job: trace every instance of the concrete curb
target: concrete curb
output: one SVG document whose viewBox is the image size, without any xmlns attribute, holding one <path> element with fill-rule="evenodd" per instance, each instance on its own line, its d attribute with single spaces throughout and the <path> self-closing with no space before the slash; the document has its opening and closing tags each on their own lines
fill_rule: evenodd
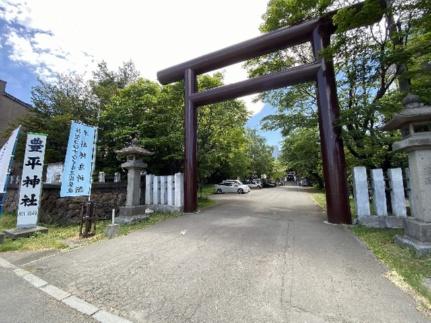
<svg viewBox="0 0 431 323">
<path fill-rule="evenodd" d="M 96 306 L 88 302 L 49 283 L 37 276 L 25 270 L 14 265 L 0 256 L 0 267 L 13 271 L 16 275 L 29 283 L 34 287 L 67 306 L 102 323 L 131 323 L 131 321 L 104 310 L 100 309 Z"/>
</svg>

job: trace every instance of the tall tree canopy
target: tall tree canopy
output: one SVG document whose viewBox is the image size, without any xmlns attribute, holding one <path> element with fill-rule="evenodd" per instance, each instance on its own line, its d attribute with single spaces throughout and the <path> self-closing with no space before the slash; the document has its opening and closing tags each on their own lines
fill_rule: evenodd
<svg viewBox="0 0 431 323">
<path fill-rule="evenodd" d="M 64 160 L 71 120 L 78 120 L 91 125 L 97 125 L 99 129 L 97 151 L 96 168 L 110 173 L 119 170 L 120 161 L 116 157 L 115 150 L 120 149 L 129 144 L 135 137 L 144 146 L 156 154 L 148 158 L 149 171 L 158 174 L 171 174 L 183 169 L 183 85 L 179 83 L 163 86 L 155 82 L 140 78 L 132 62 L 126 63 L 116 71 L 109 70 L 105 62 L 101 62 L 91 79 L 87 80 L 75 74 L 61 76 L 50 82 L 41 82 L 33 89 L 32 98 L 35 108 L 34 113 L 22 120 L 24 130 L 48 133 L 47 162 L 56 162 Z M 250 147 L 245 128 L 245 124 L 249 116 L 244 104 L 237 99 L 213 105 L 200 107 L 198 117 L 199 128 L 198 135 L 198 148 L 199 178 L 202 183 L 207 181 L 230 177 L 243 177 L 250 173 L 250 163 L 248 151 Z M 207 75 L 199 76 L 199 88 L 206 89 L 223 85 L 223 75 L 217 73 L 211 76 Z"/>
<path fill-rule="evenodd" d="M 361 10 L 342 10 L 333 18 L 338 29 L 332 38 L 332 46 L 323 55 L 333 55 L 336 72 L 341 115 L 340 124 L 349 159 L 354 164 L 360 164 L 371 167 L 387 167 L 400 165 L 403 155 L 392 151 L 392 143 L 399 138 L 399 134 L 379 131 L 382 124 L 401 108 L 401 98 L 408 92 L 414 92 L 420 95 L 423 101 L 431 102 L 429 87 L 431 78 L 424 65 L 430 58 L 431 35 L 430 24 L 430 2 L 423 0 L 387 0 L 383 9 L 375 0 L 365 0 L 365 4 Z M 315 84 L 302 84 L 294 87 L 262 93 L 261 98 L 277 108 L 277 113 L 264 119 L 263 127 L 267 129 L 281 129 L 286 139 L 285 146 L 298 139 L 299 129 L 316 129 L 317 119 Z M 335 9 L 347 6 L 356 1 L 307 0 L 270 0 L 260 29 L 264 33 L 278 28 L 293 25 L 303 20 L 313 18 Z M 287 50 L 283 50 L 251 60 L 245 65 L 252 77 L 313 61 L 310 44 L 303 44 Z M 378 23 L 362 27 L 357 27 L 373 19 L 383 13 L 383 19 Z"/>
<path fill-rule="evenodd" d="M 264 174 L 268 176 L 272 175 L 273 167 L 272 147 L 267 144 L 265 138 L 259 135 L 256 130 L 247 130 L 248 145 L 249 143 L 248 154 L 249 160 L 251 161 L 250 168 L 249 172 L 251 176 L 260 178 Z"/>
</svg>

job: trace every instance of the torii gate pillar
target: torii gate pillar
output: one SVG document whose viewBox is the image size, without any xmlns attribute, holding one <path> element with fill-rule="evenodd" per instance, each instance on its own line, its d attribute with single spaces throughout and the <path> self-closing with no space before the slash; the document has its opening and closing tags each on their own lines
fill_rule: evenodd
<svg viewBox="0 0 431 323">
<path fill-rule="evenodd" d="M 184 84 L 185 90 L 184 97 L 185 101 L 184 120 L 184 147 L 185 151 L 184 154 L 185 158 L 184 163 L 184 212 L 195 212 L 197 209 L 197 110 L 195 105 L 191 99 L 191 95 L 196 92 L 196 73 L 191 69 L 185 69 Z"/>
<path fill-rule="evenodd" d="M 351 215 L 348 196 L 348 188 L 346 178 L 346 173 L 345 158 L 340 128 L 337 124 L 339 116 L 339 109 L 334 69 L 332 59 L 327 59 L 320 57 L 319 52 L 330 45 L 330 32 L 326 31 L 327 26 L 322 24 L 314 29 L 312 36 L 312 42 L 313 52 L 316 60 L 320 62 L 320 68 L 317 73 L 316 77 L 318 102 L 318 115 L 321 147 L 325 185 L 327 206 L 328 222 L 333 223 L 340 223 L 351 224 Z"/>
</svg>

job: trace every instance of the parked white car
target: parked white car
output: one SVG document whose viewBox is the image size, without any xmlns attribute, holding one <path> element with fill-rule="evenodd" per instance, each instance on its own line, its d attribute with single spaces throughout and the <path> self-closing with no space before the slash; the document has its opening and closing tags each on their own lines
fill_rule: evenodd
<svg viewBox="0 0 431 323">
<path fill-rule="evenodd" d="M 250 187 L 244 184 L 238 180 L 225 180 L 220 183 L 221 184 L 216 184 L 215 187 L 215 191 L 220 194 L 223 193 L 235 193 L 242 194 L 250 192 Z"/>
<path fill-rule="evenodd" d="M 245 181 L 244 184 L 245 184 L 251 188 L 252 189 L 261 189 L 262 187 L 262 183 L 256 180 L 248 180 L 250 181 Z"/>
</svg>

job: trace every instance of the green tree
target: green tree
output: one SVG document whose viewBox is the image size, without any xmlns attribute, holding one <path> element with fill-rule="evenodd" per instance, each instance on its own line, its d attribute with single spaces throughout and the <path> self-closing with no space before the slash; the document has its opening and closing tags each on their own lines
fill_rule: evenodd
<svg viewBox="0 0 431 323">
<path fill-rule="evenodd" d="M 403 155 L 392 151 L 392 143 L 399 138 L 399 134 L 382 132 L 380 128 L 385 121 L 401 108 L 401 98 L 406 92 L 411 91 L 421 94 L 424 101 L 429 100 L 429 94 L 425 93 L 423 85 L 430 77 L 420 68 L 430 55 L 429 2 L 420 0 L 403 1 L 399 0 L 388 1 L 385 9 L 380 8 L 377 1 L 366 0 L 362 9 L 341 10 L 333 19 L 337 26 L 337 31 L 332 39 L 332 47 L 323 54 L 333 56 L 337 75 L 338 93 L 341 110 L 340 124 L 346 149 L 352 156 L 352 162 L 372 167 L 388 167 L 400 164 Z M 262 94 L 262 99 L 277 108 L 277 114 L 265 118 L 263 125 L 266 129 L 281 129 L 284 136 L 289 136 L 291 132 L 298 128 L 314 128 L 317 122 L 316 96 L 314 84 L 303 84 L 289 88 L 273 91 Z M 270 0 L 260 29 L 265 32 L 282 27 L 293 25 L 305 19 L 313 18 L 331 10 L 349 5 L 348 1 L 313 0 L 307 1 L 294 0 L 290 1 L 278 0 Z M 298 64 L 310 63 L 313 58 L 309 44 L 296 46 L 292 49 L 280 51 L 250 61 L 246 64 L 252 77 L 283 69 Z M 370 22 L 383 13 L 386 22 L 363 27 L 356 27 Z M 404 94 L 400 95 L 396 87 Z"/>
<path fill-rule="evenodd" d="M 299 177 L 306 177 L 317 184 L 321 189 L 323 186 L 323 180 L 322 165 L 318 130 L 315 126 L 314 128 L 299 128 L 291 132 L 284 140 L 282 148 L 281 159 L 287 166 L 289 170 L 294 170 Z"/>
<path fill-rule="evenodd" d="M 86 80 L 74 74 L 59 77 L 51 82 L 42 82 L 33 89 L 33 102 L 36 112 L 24 120 L 23 124 L 26 130 L 48 133 L 47 162 L 64 161 L 71 119 L 98 126 L 98 136 L 96 168 L 111 173 L 119 169 L 120 163 L 116 156 L 115 151 L 131 143 L 132 139 L 136 138 L 148 149 L 154 152 L 154 156 L 148 157 L 149 171 L 158 174 L 170 174 L 182 170 L 184 145 L 183 144 L 183 84 L 179 83 L 163 86 L 145 79 L 136 79 L 137 73 L 132 63 L 126 63 L 116 72 L 108 70 L 106 63 L 102 62 L 94 73 L 92 79 Z M 247 151 L 248 143 L 244 127 L 248 117 L 245 106 L 241 101 L 234 100 L 199 108 L 198 119 L 199 126 L 198 137 L 198 148 L 199 178 L 202 183 L 214 178 L 241 177 L 248 173 L 249 163 Z M 204 75 L 199 78 L 199 86 L 201 90 L 223 85 L 223 74 L 216 74 L 212 76 Z"/>
<path fill-rule="evenodd" d="M 270 176 L 272 172 L 273 161 L 272 152 L 272 147 L 267 144 L 265 138 L 259 135 L 255 129 L 247 129 L 248 149 L 248 157 L 250 161 L 250 166 L 249 175 L 255 177 L 260 177 L 264 174 Z"/>
<path fill-rule="evenodd" d="M 248 162 L 246 154 L 246 148 L 247 140 L 245 134 L 245 124 L 248 118 L 248 114 L 244 104 L 236 99 L 224 102 L 205 106 L 199 108 L 198 117 L 198 150 L 199 182 L 204 183 L 208 180 L 217 181 L 223 178 L 235 177 L 242 177 L 246 175 L 248 170 Z M 207 89 L 223 85 L 223 74 L 217 73 L 212 76 L 201 76 L 199 79 L 199 86 L 200 90 Z"/>
<path fill-rule="evenodd" d="M 22 125 L 24 131 L 42 132 L 48 134 L 48 142 L 46 152 L 46 162 L 56 162 L 64 160 L 71 121 L 76 120 L 92 125 L 98 126 L 98 113 L 105 108 L 117 91 L 136 79 L 137 72 L 132 62 L 127 62 L 120 66 L 117 72 L 109 71 L 105 62 L 101 62 L 93 75 L 93 79 L 87 80 L 82 76 L 74 73 L 59 75 L 49 81 L 39 80 L 39 84 L 32 89 L 32 101 L 34 108 L 33 113 L 18 121 Z M 104 141 L 103 133 L 99 133 L 98 155 L 105 152 L 103 148 L 110 144 Z M 117 162 L 108 159 L 99 158 L 98 166 L 102 167 Z M 25 136 L 21 136 L 20 143 L 17 152 L 17 157 L 21 158 Z"/>
<path fill-rule="evenodd" d="M 24 131 L 41 132 L 48 134 L 45 160 L 47 163 L 60 161 L 64 160 L 69 132 L 71 120 L 79 120 L 85 123 L 94 124 L 97 119 L 98 103 L 87 82 L 80 76 L 76 74 L 60 75 L 55 79 L 48 82 L 40 80 L 38 85 L 33 88 L 32 93 L 33 113 L 18 121 L 22 125 Z M 23 150 L 23 146 L 21 143 L 17 151 L 19 160 Z M 26 136 L 20 136 L 20 143 L 24 142 Z"/>
<path fill-rule="evenodd" d="M 110 160 L 115 158 L 115 150 L 124 147 L 135 137 L 148 149 L 155 152 L 154 156 L 148 158 L 149 171 L 159 174 L 169 174 L 182 169 L 183 155 L 183 84 L 177 83 L 162 87 L 156 83 L 142 79 L 118 91 L 102 114 L 101 121 L 101 131 L 106 142 L 103 160 Z M 247 165 L 244 161 L 246 142 L 244 128 L 248 115 L 244 105 L 239 101 L 228 101 L 210 106 L 199 107 L 198 116 L 198 151 L 199 181 L 204 184 L 208 179 L 233 176 L 241 176 L 246 173 Z M 213 76 L 200 76 L 199 81 L 200 90 L 222 85 L 222 74 L 217 74 Z"/>
<path fill-rule="evenodd" d="M 274 159 L 273 162 L 271 174 L 270 174 L 273 179 L 277 181 L 282 180 L 283 180 L 286 175 L 287 165 L 282 159 Z"/>
<path fill-rule="evenodd" d="M 132 61 L 125 62 L 119 67 L 117 71 L 113 71 L 109 69 L 105 61 L 101 61 L 97 66 L 97 69 L 93 73 L 93 77 L 89 81 L 92 91 L 99 101 L 100 106 L 103 107 L 110 103 L 112 97 L 121 89 L 132 83 L 137 81 L 139 77 L 139 73 Z"/>
<path fill-rule="evenodd" d="M 168 174 L 179 170 L 182 158 L 182 131 L 181 94 L 178 90 L 178 85 L 162 87 L 156 83 L 148 80 L 141 79 L 119 90 L 113 97 L 101 115 L 100 126 L 104 144 L 103 148 L 102 159 L 111 161 L 104 170 L 112 172 L 120 165 L 116 159 L 115 151 L 129 144 L 135 137 L 147 149 L 154 152 L 154 156 L 148 157 L 149 171 L 159 174 Z"/>
</svg>

